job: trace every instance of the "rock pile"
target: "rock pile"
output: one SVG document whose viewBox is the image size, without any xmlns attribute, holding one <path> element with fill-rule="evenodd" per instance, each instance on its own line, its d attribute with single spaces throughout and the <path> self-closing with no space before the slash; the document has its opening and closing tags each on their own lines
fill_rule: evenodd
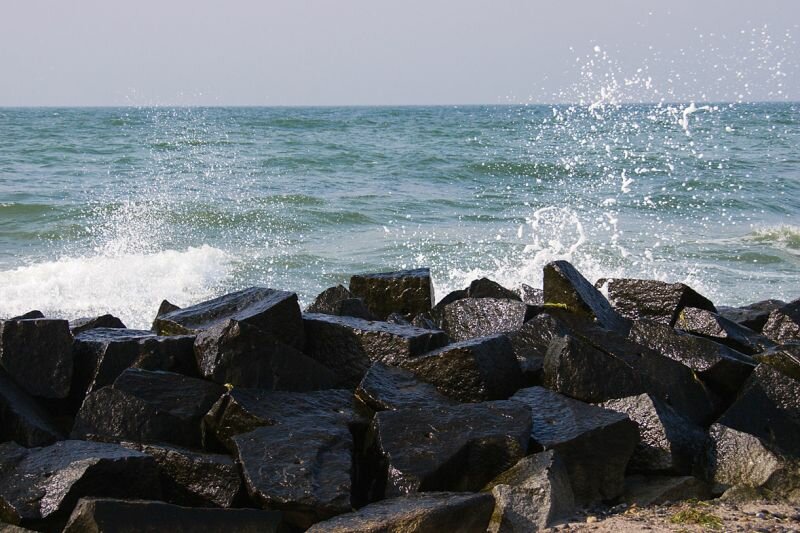
<svg viewBox="0 0 800 533">
<path fill-rule="evenodd" d="M 181 309 L 164 301 L 150 331 L 132 330 L 110 315 L 69 322 L 32 313 L 0 321 L 0 523 L 0 530 L 77 531 L 408 531 L 517 532 L 546 528 L 590 505 L 626 503 L 642 505 L 670 500 L 746 493 L 800 501 L 800 302 L 764 301 L 740 308 L 719 307 L 684 284 L 632 279 L 601 280 L 593 286 L 570 264 L 559 260 L 545 266 L 543 291 L 526 287 L 519 294 L 483 278 L 435 303 L 428 269 L 354 276 L 349 286 L 326 289 L 304 313 L 294 293 L 261 287 L 250 288 Z"/>
</svg>

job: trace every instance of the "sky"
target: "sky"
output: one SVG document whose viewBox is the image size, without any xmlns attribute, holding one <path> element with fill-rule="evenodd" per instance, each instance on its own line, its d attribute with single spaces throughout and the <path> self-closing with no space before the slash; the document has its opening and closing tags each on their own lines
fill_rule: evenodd
<svg viewBox="0 0 800 533">
<path fill-rule="evenodd" d="M 0 16 L 0 106 L 217 105 L 423 105 L 574 102 L 800 100 L 800 0 L 674 0 L 658 2 L 643 0 L 477 1 L 405 0 L 399 3 L 376 0 L 136 0 L 7 0 Z"/>
</svg>

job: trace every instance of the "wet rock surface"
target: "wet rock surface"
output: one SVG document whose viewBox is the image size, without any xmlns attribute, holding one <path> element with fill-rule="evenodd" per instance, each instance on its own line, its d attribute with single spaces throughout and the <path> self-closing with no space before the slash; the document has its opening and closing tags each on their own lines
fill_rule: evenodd
<svg viewBox="0 0 800 533">
<path fill-rule="evenodd" d="M 338 285 L 327 289 L 318 295 L 314 301 L 306 310 L 307 313 L 319 313 L 340 316 L 351 316 L 368 320 L 375 320 L 378 318 L 371 313 L 362 299 L 354 297 L 350 291 L 342 285 Z"/>
<path fill-rule="evenodd" d="M 85 317 L 69 321 L 69 328 L 73 335 L 76 335 L 84 331 L 97 328 L 126 328 L 123 322 L 118 318 L 110 314 L 107 314 L 95 317 Z"/>
<path fill-rule="evenodd" d="M 796 380 L 800 380 L 800 341 L 793 341 L 769 349 L 753 357 L 756 361 L 766 364 L 778 370 L 783 374 Z"/>
<path fill-rule="evenodd" d="M 783 343 L 791 341 L 800 341 L 800 299 L 797 299 L 782 307 L 771 312 L 770 313 L 762 329 L 762 333 L 767 337 L 777 343 Z"/>
<path fill-rule="evenodd" d="M 64 438 L 62 433 L 51 416 L 35 399 L 31 397 L 20 388 L 0 368 L 0 442 L 13 441 L 23 446 L 30 447 L 35 447 L 47 445 Z"/>
<path fill-rule="evenodd" d="M 355 392 L 355 398 L 365 407 L 373 411 L 393 410 L 411 408 L 420 408 L 437 405 L 451 405 L 455 402 L 438 391 L 434 385 L 422 381 L 412 372 L 401 368 L 389 366 L 382 363 L 374 363 L 367 372 Z"/>
<path fill-rule="evenodd" d="M 541 384 L 545 357 L 551 341 L 556 337 L 564 336 L 570 332 L 569 328 L 548 313 L 540 313 L 529 320 L 517 331 L 506 333 L 512 344 L 513 350 L 522 371 L 526 385 L 536 385 Z"/>
<path fill-rule="evenodd" d="M 771 312 L 784 306 L 787 302 L 771 299 L 758 302 L 741 307 L 729 307 L 721 306 L 717 309 L 719 315 L 757 332 L 761 332 Z"/>
<path fill-rule="evenodd" d="M 371 313 L 375 315 L 378 319 L 383 320 L 390 314 L 394 312 L 411 316 L 430 311 L 433 305 L 434 297 L 434 291 L 429 269 L 425 268 L 392 272 L 357 275 L 351 277 L 349 287 L 350 292 L 356 297 L 362 299 Z"/>
<path fill-rule="evenodd" d="M 604 287 L 607 292 L 609 301 L 617 312 L 630 319 L 635 320 L 646 319 L 670 326 L 674 326 L 680 312 L 687 307 L 692 307 L 709 311 L 716 312 L 716 308 L 712 302 L 683 283 L 667 283 L 655 280 L 612 278 L 597 281 L 598 286 Z"/>
<path fill-rule="evenodd" d="M 67 321 L 63 320 L 39 318 L 19 320 L 0 320 L 0 365 L 16 383 L 28 393 L 42 398 L 61 399 L 68 395 L 73 371 L 72 338 Z"/>
<path fill-rule="evenodd" d="M 452 340 L 457 342 L 490 335 L 518 330 L 522 327 L 528 315 L 528 305 L 518 300 L 491 298 L 463 298 L 446 305 L 439 309 L 436 315 L 438 319 L 437 324 Z"/>
<path fill-rule="evenodd" d="M 774 342 L 760 334 L 710 311 L 688 307 L 679 314 L 675 327 L 689 333 L 709 338 L 719 343 L 730 347 L 744 354 L 751 355 L 758 353 L 775 346 Z"/>
</svg>

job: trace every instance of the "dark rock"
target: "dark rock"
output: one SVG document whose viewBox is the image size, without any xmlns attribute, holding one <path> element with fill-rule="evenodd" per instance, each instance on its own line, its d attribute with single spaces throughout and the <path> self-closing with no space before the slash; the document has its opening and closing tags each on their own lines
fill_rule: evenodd
<svg viewBox="0 0 800 533">
<path fill-rule="evenodd" d="M 738 324 L 710 311 L 689 307 L 680 312 L 674 327 L 692 334 L 709 338 L 714 341 L 732 348 L 744 354 L 751 355 L 758 353 L 775 346 L 774 342 L 750 329 Z"/>
<path fill-rule="evenodd" d="M 329 288 L 322 292 L 306 310 L 307 313 L 319 313 L 340 316 L 351 316 L 368 320 L 374 320 L 378 318 L 371 313 L 362 299 L 353 297 L 349 290 L 341 285 Z"/>
<path fill-rule="evenodd" d="M 0 369 L 0 442 L 14 441 L 21 445 L 28 447 L 34 447 L 47 445 L 64 438 L 49 414 L 32 398 L 11 381 L 2 369 Z"/>
<path fill-rule="evenodd" d="M 760 363 L 764 363 L 778 370 L 785 375 L 794 379 L 800 381 L 800 342 L 787 342 L 786 344 L 773 347 L 753 357 Z"/>
<path fill-rule="evenodd" d="M 127 328 L 120 319 L 110 314 L 106 314 L 96 317 L 85 317 L 69 321 L 70 330 L 74 336 L 86 330 L 97 328 Z"/>
<path fill-rule="evenodd" d="M 638 428 L 627 415 L 580 402 L 540 387 L 533 387 L 520 391 L 512 397 L 513 401 L 521 402 L 530 407 L 532 415 L 532 431 L 530 435 L 532 448 L 557 451 L 564 461 L 571 483 L 576 503 L 582 504 L 615 498 L 623 493 L 625 469 L 638 441 Z"/>
<path fill-rule="evenodd" d="M 281 512 L 250 509 L 222 509 L 208 508 L 202 509 L 183 507 L 158 501 L 82 498 L 76 506 L 63 533 L 135 533 L 160 531 L 174 533 L 215 533 L 226 531 L 241 533 L 278 533 L 281 529 Z"/>
<path fill-rule="evenodd" d="M 445 306 L 456 301 L 469 297 L 469 293 L 468 289 L 461 289 L 452 291 L 446 295 L 435 305 L 431 311 L 432 314 L 435 315 L 439 314 L 440 310 Z"/>
<path fill-rule="evenodd" d="M 574 498 L 570 480 L 565 466 L 558 453 L 551 450 L 529 456 L 524 458 L 513 467 L 494 479 L 484 490 L 491 490 L 495 500 L 495 507 L 487 532 L 525 532 L 536 531 L 553 526 L 557 520 L 571 516 L 575 509 Z"/>
<path fill-rule="evenodd" d="M 670 283 L 654 280 L 622 279 L 602 279 L 597 282 L 597 286 L 606 286 L 609 303 L 623 316 L 633 320 L 646 319 L 670 326 L 674 325 L 679 313 L 686 307 L 691 307 L 716 312 L 716 308 L 712 302 L 683 283 Z"/>
<path fill-rule="evenodd" d="M 371 313 L 382 320 L 393 312 L 411 316 L 428 311 L 432 308 L 434 299 L 434 291 L 429 269 L 425 268 L 384 273 L 357 275 L 351 277 L 349 289 L 354 296 L 363 299 Z"/>
<path fill-rule="evenodd" d="M 61 399 L 68 395 L 73 372 L 72 337 L 66 320 L 42 319 L 0 321 L 0 364 L 14 381 L 29 394 L 46 398 Z"/>
<path fill-rule="evenodd" d="M 35 533 L 35 531 L 30 529 L 24 528 L 17 526 L 0 522 L 0 533 Z"/>
<path fill-rule="evenodd" d="M 221 384 L 230 384 L 236 387 L 248 387 L 277 390 L 303 391 L 330 388 L 335 384 L 336 378 L 333 372 L 310 357 L 256 327 L 232 319 L 213 326 L 199 333 L 194 342 L 194 349 L 197 365 L 203 377 Z"/>
<path fill-rule="evenodd" d="M 554 261 L 544 266 L 543 273 L 543 290 L 545 306 L 549 305 L 563 308 L 574 314 L 580 315 L 594 321 L 606 329 L 626 332 L 628 327 L 628 321 L 615 311 L 605 297 L 568 262 L 564 261 Z"/>
<path fill-rule="evenodd" d="M 796 457 L 800 457 L 800 393 L 800 382 L 784 374 L 777 369 L 763 363 L 758 365 L 746 382 L 736 400 L 717 422 L 734 430 L 751 434 L 763 440 L 765 444 L 771 448 L 777 449 Z"/>
<path fill-rule="evenodd" d="M 162 301 L 156 314 L 157 317 L 174 311 L 180 310 L 181 308 L 165 299 Z"/>
<path fill-rule="evenodd" d="M 778 309 L 786 305 L 786 302 L 771 299 L 758 302 L 742 307 L 718 307 L 718 312 L 720 316 L 733 321 L 754 331 L 760 332 L 767 320 L 771 311 Z"/>
<path fill-rule="evenodd" d="M 420 313 L 415 316 L 411 321 L 411 325 L 420 328 L 432 330 L 438 330 L 439 328 L 434 320 L 429 313 Z"/>
<path fill-rule="evenodd" d="M 377 412 L 368 433 L 367 448 L 375 459 L 375 477 L 371 492 L 372 500 L 425 491 L 477 491 L 497 475 L 511 467 L 526 454 L 530 438 L 531 424 L 530 408 L 519 403 L 507 400 L 455 406 L 438 406 Z"/>
<path fill-rule="evenodd" d="M 775 342 L 780 344 L 791 341 L 800 341 L 800 298 L 778 309 L 771 311 L 762 329 L 763 334 Z"/>
<path fill-rule="evenodd" d="M 372 363 L 378 361 L 394 365 L 406 359 L 420 355 L 443 346 L 448 342 L 447 336 L 444 332 L 392 324 L 385 322 L 373 322 L 351 317 L 341 317 L 310 313 L 303 316 L 308 341 L 305 352 L 311 357 L 334 371 L 341 385 L 354 388 Z"/>
<path fill-rule="evenodd" d="M 121 445 L 127 448 L 139 451 L 153 457 L 160 470 L 162 491 L 165 501 L 175 504 L 199 507 L 220 507 L 227 508 L 233 506 L 242 487 L 242 481 L 238 466 L 229 455 L 202 453 L 183 448 L 163 445 L 122 442 Z"/>
<path fill-rule="evenodd" d="M 201 419 L 224 392 L 224 387 L 205 381 L 173 373 L 135 369 L 126 369 L 111 386 L 103 387 L 87 396 L 77 415 L 72 433 L 73 438 L 89 438 L 114 441 L 127 440 L 143 443 L 163 442 L 197 448 L 201 442 Z"/>
<path fill-rule="evenodd" d="M 637 445 L 628 465 L 628 472 L 645 473 L 659 473 L 690 474 L 704 447 L 706 435 L 702 428 L 678 413 L 663 401 L 649 394 L 611 400 L 603 403 L 602 407 L 628 415 L 639 427 L 640 441 Z"/>
<path fill-rule="evenodd" d="M 220 323 L 232 319 L 258 328 L 273 335 L 284 343 L 299 349 L 303 348 L 303 325 L 296 293 L 261 287 L 252 287 L 204 302 L 157 316 L 152 329 L 161 335 L 194 334 Z"/>
<path fill-rule="evenodd" d="M 525 303 L 532 306 L 540 306 L 544 305 L 544 293 L 542 289 L 538 289 L 522 283 L 520 291 L 520 299 Z"/>
<path fill-rule="evenodd" d="M 368 370 L 355 392 L 355 398 L 371 411 L 378 411 L 411 408 L 420 408 L 437 405 L 451 405 L 456 403 L 440 393 L 433 385 L 419 380 L 412 372 L 396 367 L 389 366 L 379 362 L 373 364 Z"/>
<path fill-rule="evenodd" d="M 521 301 L 520 297 L 516 292 L 512 291 L 489 279 L 485 278 L 481 278 L 476 280 L 472 281 L 468 289 L 468 296 L 472 298 L 484 298 L 507 299 Z"/>
<path fill-rule="evenodd" d="M 40 311 L 36 310 L 32 310 L 22 315 L 10 318 L 9 320 L 20 320 L 37 319 L 41 319 L 45 318 L 44 314 Z"/>
<path fill-rule="evenodd" d="M 680 363 L 697 372 L 700 378 L 715 392 L 725 398 L 732 399 L 755 367 L 755 362 L 752 358 L 709 339 L 679 332 L 668 326 L 648 321 L 638 321 L 631 328 L 630 339 L 662 355 Z"/>
<path fill-rule="evenodd" d="M 513 350 L 524 376 L 524 380 L 527 385 L 540 385 L 543 378 L 543 370 L 544 360 L 551 341 L 555 337 L 566 335 L 570 330 L 551 315 L 547 313 L 541 313 L 527 321 L 520 329 L 506 334 L 512 343 Z"/>
<path fill-rule="evenodd" d="M 398 313 L 391 313 L 386 317 L 385 322 L 393 324 L 407 326 L 412 326 L 411 321 L 407 320 L 405 316 Z"/>
<path fill-rule="evenodd" d="M 503 335 L 495 335 L 455 343 L 420 357 L 408 359 L 401 362 L 400 366 L 411 371 L 421 379 L 436 386 L 439 391 L 446 396 L 462 402 L 475 402 L 506 399 L 522 385 L 522 374 L 509 339 Z"/>
<path fill-rule="evenodd" d="M 212 437 L 232 449 L 231 437 L 254 430 L 258 427 L 276 425 L 301 416 L 311 419 L 317 424 L 326 425 L 352 425 L 360 423 L 360 419 L 353 409 L 353 394 L 347 390 L 332 390 L 305 392 L 306 393 L 235 388 L 226 394 L 210 409 L 203 422 L 204 441 Z"/>
<path fill-rule="evenodd" d="M 428 492 L 411 494 L 374 503 L 355 511 L 316 524 L 309 529 L 307 533 L 350 533 L 354 532 L 367 533 L 397 532 L 438 533 L 442 532 L 461 533 L 482 533 L 487 530 L 494 503 L 492 496 L 487 493 L 478 493 Z"/>
<path fill-rule="evenodd" d="M 152 458 L 144 454 L 112 444 L 68 440 L 58 442 L 48 447 L 28 449 L 9 443 L 0 445 L 0 520 L 36 529 L 43 527 L 52 529 L 63 523 L 79 498 L 84 496 L 131 497 L 161 497 L 157 466 Z"/>
<path fill-rule="evenodd" d="M 625 492 L 622 498 L 625 503 L 642 507 L 665 504 L 671 502 L 690 500 L 705 500 L 711 498 L 711 493 L 709 485 L 703 481 L 691 476 L 646 476 L 638 475 L 627 477 L 625 481 Z"/>
<path fill-rule="evenodd" d="M 516 300 L 490 298 L 463 298 L 444 306 L 437 311 L 438 324 L 453 341 L 462 341 L 474 338 L 518 330 L 524 323 L 527 318 L 528 305 Z"/>
<path fill-rule="evenodd" d="M 353 437 L 346 425 L 305 416 L 284 420 L 280 425 L 260 427 L 248 433 L 236 435 L 232 438 L 238 460 L 242 467 L 245 484 L 251 499 L 264 508 L 283 510 L 285 520 L 296 527 L 307 528 L 314 523 L 352 510 L 351 500 L 353 445 Z"/>
</svg>

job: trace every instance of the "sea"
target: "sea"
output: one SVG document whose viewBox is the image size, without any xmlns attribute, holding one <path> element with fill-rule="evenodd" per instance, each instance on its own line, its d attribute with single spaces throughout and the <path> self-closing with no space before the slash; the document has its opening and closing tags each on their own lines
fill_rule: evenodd
<svg viewBox="0 0 800 533">
<path fill-rule="evenodd" d="M 0 318 L 37 309 L 52 317 L 75 318 L 112 312 L 130 327 L 149 327 L 162 299 L 184 306 L 254 284 L 297 292 L 303 307 L 326 287 L 347 283 L 351 274 L 430 267 L 437 299 L 479 277 L 488 277 L 512 289 L 524 284 L 542 287 L 542 266 L 555 259 L 569 260 L 592 282 L 605 277 L 635 277 L 687 283 L 720 305 L 741 305 L 768 298 L 800 298 L 800 103 L 663 102 L 654 104 L 524 105 L 407 107 L 214 107 L 0 108 Z"/>
</svg>

